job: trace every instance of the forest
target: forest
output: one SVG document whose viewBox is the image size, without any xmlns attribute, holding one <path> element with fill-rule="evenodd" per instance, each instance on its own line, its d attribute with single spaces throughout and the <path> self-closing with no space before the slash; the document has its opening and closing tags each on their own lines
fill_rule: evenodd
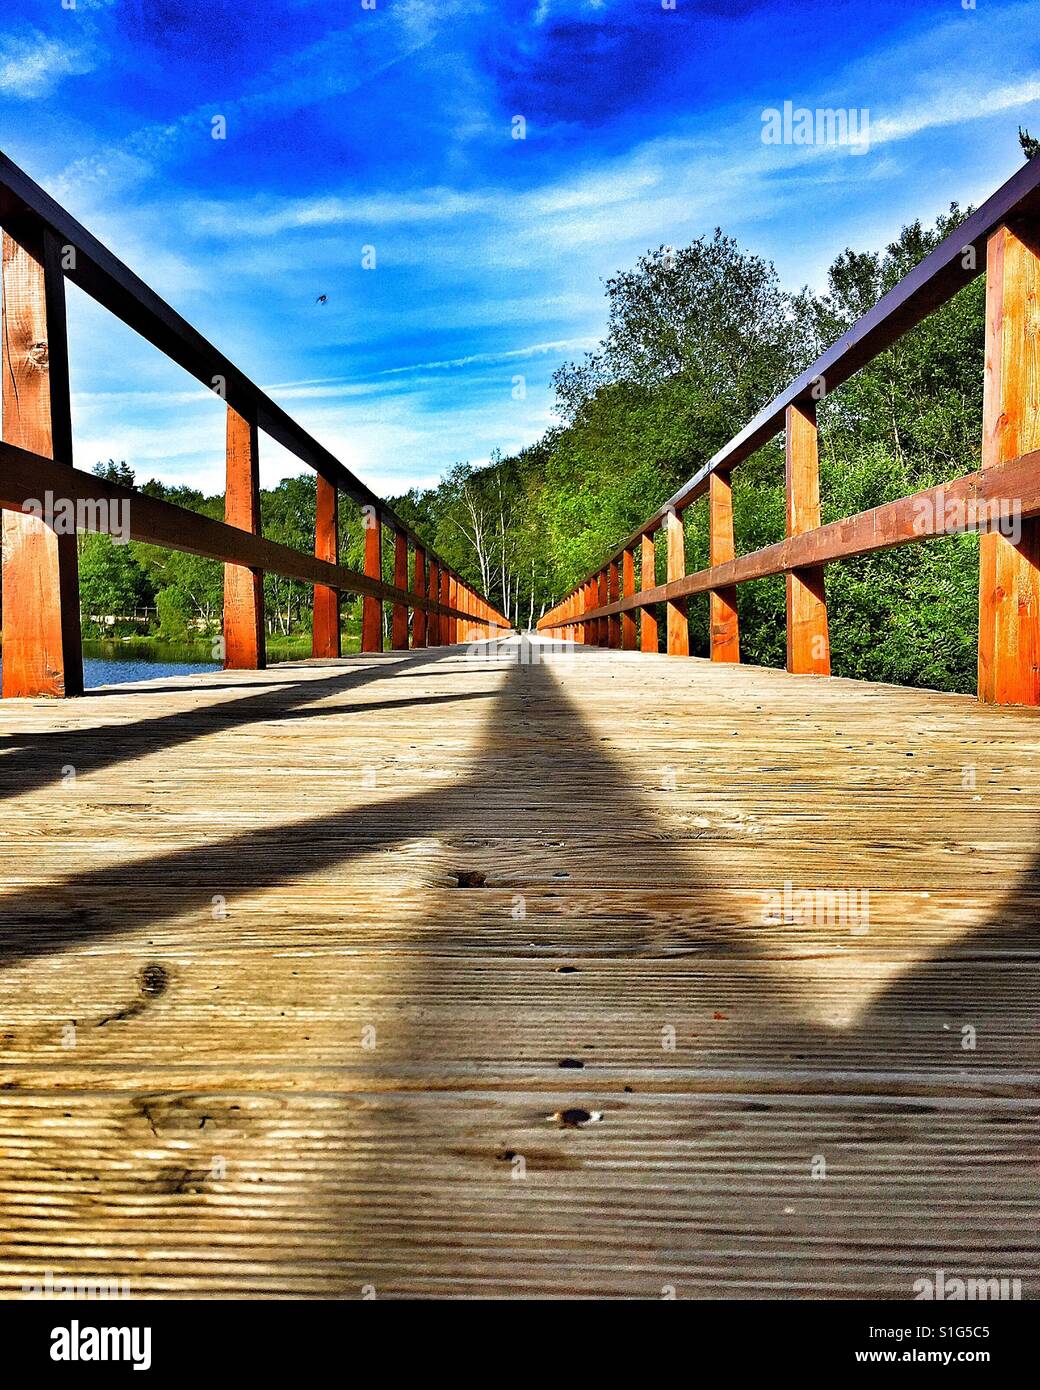
<svg viewBox="0 0 1040 1390">
<path fill-rule="evenodd" d="M 773 265 L 720 230 L 681 248 L 660 247 L 605 282 L 605 333 L 597 349 L 554 375 L 556 424 L 521 452 L 478 467 L 460 460 L 436 486 L 388 499 L 405 521 L 522 628 L 532 626 L 541 613 L 603 558 L 761 408 L 969 214 L 955 204 L 928 226 L 915 221 L 883 250 L 844 250 L 831 264 L 824 292 L 785 289 Z M 821 489 L 825 522 L 935 484 L 979 466 L 983 382 L 984 277 L 980 277 L 820 405 Z M 960 691 L 974 689 L 977 618 L 977 540 L 964 534 L 829 566 L 827 577 L 834 674 Z M 84 618 L 154 607 L 160 635 L 174 637 L 219 627 L 222 575 L 219 564 L 142 545 L 115 546 L 104 536 L 81 537 L 81 584 Z M 735 473 L 734 504 L 738 552 L 781 540 L 785 526 L 783 438 L 778 438 Z M 743 660 L 782 667 L 785 655 L 784 582 L 779 578 L 741 585 L 738 594 Z M 264 534 L 302 550 L 313 544 L 315 490 L 312 476 L 289 478 L 261 495 Z M 309 631 L 310 593 L 306 586 L 270 575 L 264 580 L 270 633 L 286 638 Z M 706 504 L 701 500 L 686 513 L 687 569 L 707 564 Z M 219 518 L 223 499 L 149 480 L 143 490 Z M 356 506 L 342 498 L 341 562 L 360 565 L 361 531 Z M 707 597 L 690 602 L 691 652 L 708 652 Z M 135 482 L 128 465 L 111 461 L 96 470 L 123 482 Z M 357 603 L 348 600 L 343 609 L 347 635 L 357 629 Z"/>
</svg>

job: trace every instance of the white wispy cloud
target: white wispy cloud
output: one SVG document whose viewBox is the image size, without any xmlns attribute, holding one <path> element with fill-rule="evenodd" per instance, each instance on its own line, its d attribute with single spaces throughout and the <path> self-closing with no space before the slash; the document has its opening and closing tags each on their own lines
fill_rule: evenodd
<svg viewBox="0 0 1040 1390">
<path fill-rule="evenodd" d="M 928 129 L 957 125 L 1012 111 L 1021 111 L 1040 100 L 1040 74 L 1012 83 L 999 85 L 988 90 L 966 92 L 963 80 L 890 116 L 871 121 L 870 138 L 872 144 L 907 139 Z"/>
<path fill-rule="evenodd" d="M 49 96 L 66 76 L 85 74 L 94 68 L 94 60 L 85 48 L 48 37 L 35 29 L 23 34 L 0 36 L 0 94 L 18 99 L 33 100 Z"/>
</svg>

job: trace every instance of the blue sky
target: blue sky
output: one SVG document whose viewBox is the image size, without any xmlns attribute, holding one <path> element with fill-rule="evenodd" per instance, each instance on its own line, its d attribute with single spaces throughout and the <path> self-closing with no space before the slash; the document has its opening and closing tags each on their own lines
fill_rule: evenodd
<svg viewBox="0 0 1040 1390">
<path fill-rule="evenodd" d="M 718 225 L 776 262 L 788 286 L 821 285 L 827 264 L 844 246 L 878 247 L 916 216 L 929 219 L 953 200 L 979 202 L 1022 163 L 1014 132 L 1021 121 L 1040 135 L 1040 31 L 1036 1 L 830 0 L 828 5 L 754 0 L 632 0 L 374 0 L 134 0 L 5 0 L 0 22 L 0 146 L 381 494 L 433 481 L 456 460 L 482 461 L 534 441 L 552 419 L 551 371 L 593 345 L 605 326 L 603 279 L 651 247 L 683 244 Z M 124 457 L 139 475 L 223 487 L 222 405 L 74 290 L 70 310 L 77 463 Z M 762 110 L 784 103 L 869 110 L 870 149 L 763 144 Z M 261 442 L 264 484 L 300 468 L 269 441 Z M 214 116 L 226 118 L 227 139 L 212 139 Z M 514 116 L 526 119 L 526 140 L 513 139 Z M 363 247 L 375 247 L 376 268 L 362 268 Z"/>
</svg>

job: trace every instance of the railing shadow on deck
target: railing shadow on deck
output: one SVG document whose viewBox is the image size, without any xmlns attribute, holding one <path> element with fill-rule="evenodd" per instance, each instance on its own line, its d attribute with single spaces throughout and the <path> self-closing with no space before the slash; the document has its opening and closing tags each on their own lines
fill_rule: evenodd
<svg viewBox="0 0 1040 1390">
<path fill-rule="evenodd" d="M 848 1178 L 813 1187 L 813 1233 L 789 1238 L 811 1281 L 821 1239 L 840 1243 L 848 1223 L 863 1236 L 861 1206 L 873 1190 L 855 1155 L 893 1144 L 902 1117 L 929 1112 L 912 1092 L 870 1109 L 878 1075 L 907 1070 L 905 1011 L 941 1011 L 944 989 L 955 1020 L 971 995 L 976 953 L 943 951 L 905 970 L 843 1029 L 820 1025 L 804 975 L 796 984 L 782 960 L 766 960 L 738 902 L 702 928 L 663 924 L 629 908 L 608 952 L 638 961 L 692 956 L 760 970 L 764 1018 L 747 1018 L 745 1041 L 716 1042 L 709 1026 L 669 989 L 659 1008 L 643 997 L 649 1023 L 674 1022 L 679 1032 L 678 1071 L 660 1082 L 659 1067 L 670 1068 L 655 1031 L 621 1063 L 603 1068 L 595 1032 L 624 1001 L 596 973 L 603 946 L 589 944 L 587 920 L 544 905 L 516 924 L 501 903 L 502 928 L 493 942 L 503 957 L 541 962 L 548 973 L 573 960 L 587 1004 L 572 1015 L 560 1053 L 586 1061 L 563 1090 L 542 1011 L 518 1008 L 507 1037 L 477 1030 L 470 1057 L 455 1056 L 464 1088 L 476 1085 L 489 1054 L 502 1055 L 545 1096 L 544 1116 L 500 1106 L 472 1090 L 474 1108 L 488 1110 L 480 1135 L 456 1152 L 445 1130 L 433 1175 L 392 1187 L 395 1260 L 420 1267 L 434 1255 L 460 1279 L 468 1272 L 456 1235 L 460 1212 L 496 1165 L 508 1192 L 508 1155 L 517 1151 L 580 1201 L 622 1201 L 629 1191 L 624 1169 L 600 1166 L 592 1130 L 563 1151 L 546 1129 L 560 1093 L 605 1114 L 605 1127 L 623 1122 L 636 1143 L 640 1097 L 660 1086 L 688 1093 L 688 1107 L 668 1121 L 666 1133 L 705 1141 L 708 1132 L 691 1118 L 721 1093 L 756 1116 L 745 1162 L 719 1186 L 718 1177 L 662 1170 L 654 1187 L 635 1186 L 644 1228 L 651 1225 L 679 1268 L 705 1258 L 738 1261 L 720 1202 L 733 1198 L 770 1234 L 769 1115 L 799 1138 L 807 1156 L 839 1146 L 827 1106 L 790 1109 L 789 1083 L 742 1098 L 732 1092 L 749 1064 L 748 1039 L 767 1038 L 777 1071 L 797 1070 L 799 1091 L 826 1090 L 825 1072 L 842 1071 L 841 1093 L 863 1099 L 849 1130 Z M 616 885 L 617 857 L 635 825 L 647 831 L 647 879 L 697 891 L 712 846 L 695 841 L 679 848 L 654 835 L 655 806 L 554 675 L 552 664 L 516 663 L 472 662 L 474 680 L 491 703 L 464 757 L 466 772 L 454 786 L 340 809 L 119 866 L 110 866 L 6 894 L 0 910 L 2 966 L 112 940 L 122 933 L 208 921 L 214 893 L 234 907 L 237 898 L 432 836 L 443 838 L 438 866 L 451 877 L 476 871 L 488 887 L 545 898 L 560 882 L 488 864 L 486 844 L 558 842 L 563 828 L 581 829 L 583 888 Z M 110 731 L 133 749 L 153 751 L 253 721 L 302 714 L 321 720 L 345 712 L 334 697 L 425 673 L 448 653 L 432 653 L 287 689 Z M 148 1150 L 157 1184 L 167 1183 L 171 1153 L 192 1177 L 191 1192 L 162 1190 L 188 1221 L 209 1192 L 206 1163 L 215 1141 L 213 1124 L 201 1135 L 193 1113 L 216 1119 L 222 1150 L 247 1153 L 266 1112 L 263 1093 L 225 1115 L 200 1072 L 199 1095 L 148 1096 Z M 377 1139 L 351 1151 L 350 1121 L 335 1140 L 352 1169 L 346 1193 L 334 1166 L 315 1179 L 314 1210 L 321 1212 L 321 1263 L 327 1285 L 350 1289 L 364 1276 L 386 1235 L 385 1214 L 348 1194 L 385 1192 L 390 1181 Z M 963 1163 L 923 1119 L 914 1133 L 914 1189 L 920 1230 L 908 1233 L 898 1204 L 870 1219 L 870 1249 L 925 1269 L 949 1265 L 951 1181 L 961 1191 Z M 490 934 L 477 889 L 467 888 L 450 907 L 404 909 L 386 988 L 413 1001 L 425 1000 L 423 960 L 486 951 Z M 389 1075 L 372 1063 L 365 1090 L 397 1085 L 408 1060 L 451 1055 L 454 1022 L 437 1009 L 406 1007 L 397 1013 Z M 982 955 L 1036 938 L 1030 921 L 1040 883 L 1040 860 L 988 926 L 975 933 Z M 269 1006 L 277 1011 L 279 990 L 296 999 L 291 951 L 272 957 Z M 995 1204 L 1022 1202 L 1019 1185 L 1005 1191 L 1001 1173 L 974 1172 L 969 1181 Z M 160 1008 L 177 1008 L 182 966 L 160 939 L 152 947 L 170 974 Z M 974 1004 L 979 1031 L 1008 1029 L 992 992 Z M 519 1281 L 509 1249 L 484 1261 L 506 1288 Z M 329 980 L 349 990 L 351 954 L 329 952 Z M 567 1232 L 542 1237 L 542 1248 L 563 1261 L 575 1258 Z M 539 1201 L 536 1184 L 513 1195 L 511 1223 L 524 1222 L 523 1203 Z M 408 1102 L 403 1096 L 371 1123 L 401 1127 Z M 355 766 L 357 750 L 330 739 L 329 760 Z M 366 929 L 362 921 L 347 924 L 351 952 L 365 951 Z M 118 1060 L 121 1022 L 106 1020 L 105 1045 Z M 1023 1068 L 1036 1064 L 1037 1038 L 1022 1034 Z M 357 1065 L 357 1038 L 343 1039 L 342 1066 Z M 278 1252 L 289 1277 L 295 1244 L 288 1236 Z M 999 1115 L 986 1119 L 982 1137 L 1007 1133 Z M 769 1259 L 748 1251 L 743 1258 L 768 1278 Z M 1018 1242 L 1016 1261 L 1035 1266 L 1037 1252 Z M 612 1250 L 588 1278 L 608 1281 Z M 970 1095 L 957 1060 L 945 1070 Z M 134 1192 L 149 1191 L 149 1173 L 137 1171 Z M 221 1008 L 234 1008 L 234 980 Z M 221 1247 L 233 1261 L 235 1237 Z M 311 711 L 302 703 L 333 700 Z M 320 938 L 298 944 L 321 950 Z"/>
<path fill-rule="evenodd" d="M 10 735 L 0 738 L 0 800 L 61 781 L 63 767 L 75 767 L 77 776 L 115 766 L 158 751 L 183 746 L 226 729 L 307 712 L 304 708 L 340 692 L 359 689 L 392 675 L 396 681 L 409 674 L 399 669 L 400 665 L 425 669 L 451 656 L 456 650 L 448 647 L 398 653 L 394 667 L 365 661 L 331 668 L 330 675 L 304 681 L 294 678 L 292 668 L 269 667 L 262 692 L 179 710 L 119 724 L 51 731 L 41 735 Z M 177 693 L 205 695 L 209 690 L 241 690 L 239 685 L 201 683 L 177 688 Z M 143 682 L 138 688 L 145 695 L 162 693 Z M 119 688 L 95 694 L 120 694 Z M 16 750 L 4 753 L 5 745 Z"/>
</svg>

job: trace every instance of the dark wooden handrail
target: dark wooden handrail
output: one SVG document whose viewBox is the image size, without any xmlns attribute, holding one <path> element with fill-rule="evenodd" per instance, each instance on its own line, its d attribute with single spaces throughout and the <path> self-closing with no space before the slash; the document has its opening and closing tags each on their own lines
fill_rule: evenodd
<svg viewBox="0 0 1040 1390">
<path fill-rule="evenodd" d="M 104 519 L 112 516 L 111 503 L 125 506 L 126 538 L 330 588 L 469 622 L 475 614 L 309 555 L 282 544 L 105 479 L 0 441 L 0 507 L 14 511 L 30 511 L 48 491 L 74 503 L 107 503 L 96 531 L 110 535 L 114 527 Z"/>
<path fill-rule="evenodd" d="M 986 530 L 1002 502 L 1013 500 L 1017 516 L 1026 519 L 1040 515 L 1040 451 L 1036 451 L 980 472 L 971 473 L 762 548 L 735 559 L 585 611 L 582 621 L 591 621 L 749 581 L 786 574 L 825 563 L 852 558 L 950 534 L 949 508 L 964 506 L 964 520 L 956 528 L 968 534 Z M 548 626 L 568 625 L 566 619 Z"/>
<path fill-rule="evenodd" d="M 829 674 L 830 656 L 824 581 L 824 564 L 956 530 L 983 530 L 980 588 L 979 698 L 1005 703 L 1040 703 L 1040 548 L 1036 478 L 1040 457 L 1040 246 L 1040 159 L 1026 164 L 701 468 L 660 508 L 541 618 L 537 628 L 593 644 L 636 648 L 634 613 L 642 613 L 642 651 L 658 651 L 657 624 L 650 606 L 666 603 L 669 654 L 689 654 L 685 600 L 699 592 L 710 593 L 712 660 L 739 660 L 735 585 L 782 572 L 788 576 L 788 670 L 800 673 Z M 982 431 L 982 471 L 827 526 L 820 526 L 817 403 L 983 272 L 987 271 L 985 418 Z M 733 543 L 731 471 L 781 431 L 786 431 L 788 539 L 737 558 Z M 912 520 L 937 501 L 937 491 L 957 504 L 1007 502 L 1024 524 L 1021 543 L 975 522 L 955 527 L 938 517 L 933 525 Z M 694 575 L 686 575 L 682 512 L 707 493 L 711 566 Z M 668 582 L 657 584 L 652 536 L 663 527 L 668 533 Z M 640 586 L 635 583 L 636 553 L 642 556 Z"/>
<path fill-rule="evenodd" d="M 75 539 L 41 528 L 23 507 L 48 489 L 73 501 L 126 500 L 134 537 L 225 562 L 225 665 L 249 669 L 264 665 L 262 572 L 268 571 L 315 584 L 312 654 L 329 658 L 340 652 L 339 593 L 363 595 L 362 651 L 382 650 L 382 601 L 393 604 L 392 647 L 399 649 L 455 642 L 460 621 L 467 636 L 484 637 L 509 629 L 509 620 L 450 567 L 382 500 L 4 154 L 0 153 L 0 224 L 3 228 L 3 446 L 0 450 L 0 497 L 10 516 L 5 525 L 3 694 L 7 695 L 72 694 L 82 689 Z M 73 469 L 65 294 L 68 279 L 225 401 L 227 409 L 227 483 L 224 524 Z M 315 556 L 305 556 L 260 536 L 258 435 L 261 430 L 318 473 Z M 338 564 L 338 492 L 348 495 L 365 510 L 365 571 L 362 575 Z M 394 584 L 382 580 L 382 528 L 394 536 Z M 415 556 L 409 581 L 409 549 Z"/>
</svg>

